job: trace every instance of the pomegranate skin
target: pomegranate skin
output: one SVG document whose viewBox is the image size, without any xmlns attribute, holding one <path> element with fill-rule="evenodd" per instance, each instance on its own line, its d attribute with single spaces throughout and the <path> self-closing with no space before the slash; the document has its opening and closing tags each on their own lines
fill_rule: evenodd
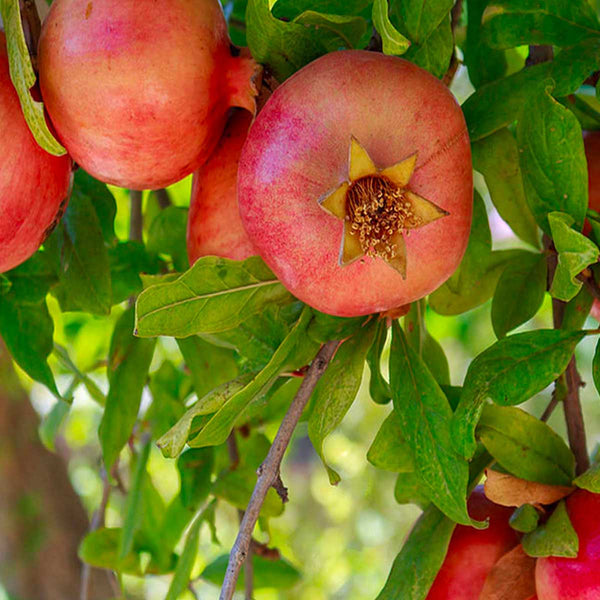
<svg viewBox="0 0 600 600">
<path fill-rule="evenodd" d="M 467 245 L 472 211 L 472 173 L 469 141 L 462 111 L 447 88 L 427 72 L 402 59 L 371 52 L 352 50 L 330 53 L 309 64 L 277 88 L 255 120 L 242 153 L 238 175 L 238 198 L 242 221 L 256 249 L 288 289 L 300 299 L 323 312 L 340 316 L 355 316 L 389 310 L 421 298 L 442 284 L 457 267 Z M 343 267 L 337 262 L 344 224 L 324 211 L 318 201 L 348 178 L 350 137 L 355 136 L 379 168 L 387 167 L 418 153 L 416 166 L 408 188 L 448 211 L 449 215 L 405 235 L 407 254 L 407 279 L 381 259 L 363 258 Z"/>
<path fill-rule="evenodd" d="M 478 600 L 487 576 L 496 562 L 507 552 L 518 544 L 518 535 L 508 524 L 512 509 L 491 503 L 485 496 L 481 485 L 472 492 L 468 500 L 468 511 L 470 516 L 477 520 L 489 519 L 489 527 L 484 530 L 478 530 L 468 526 L 458 525 L 453 533 L 445 560 L 425 600 Z"/>
<path fill-rule="evenodd" d="M 242 224 L 239 213 L 236 190 L 239 158 L 253 117 L 248 111 L 235 111 L 230 119 L 219 143 L 206 163 L 194 174 L 187 232 L 187 247 L 190 264 L 194 263 L 200 256 L 213 255 L 238 260 L 243 260 L 257 253 Z"/>
<path fill-rule="evenodd" d="M 255 62 L 246 56 L 232 57 L 225 19 L 217 0 L 55 0 L 43 25 L 39 46 L 39 63 L 41 91 L 49 114 L 61 140 L 76 162 L 101 181 L 133 189 L 153 189 L 174 183 L 195 170 L 205 161 L 221 135 L 229 107 L 235 105 L 254 110 L 254 88 Z"/>
<path fill-rule="evenodd" d="M 17 94 L 10 79 L 5 35 L 0 29 L 0 138 L 2 142 L 3 154 L 0 166 L 0 273 L 12 269 L 30 257 L 38 248 L 55 222 L 60 217 L 68 199 L 73 164 L 68 156 L 55 157 L 43 150 L 34 139 L 23 116 Z"/>
<path fill-rule="evenodd" d="M 600 596 L 600 495 L 583 490 L 577 490 L 566 501 L 567 512 L 579 539 L 579 550 L 577 558 L 548 557 L 538 559 L 536 565 L 536 587 L 538 600 L 597 600 Z"/>
</svg>

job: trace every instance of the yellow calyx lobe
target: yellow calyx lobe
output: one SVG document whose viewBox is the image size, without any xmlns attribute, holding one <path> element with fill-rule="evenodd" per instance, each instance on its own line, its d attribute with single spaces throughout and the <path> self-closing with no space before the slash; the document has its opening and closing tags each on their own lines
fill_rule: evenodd
<svg viewBox="0 0 600 600">
<path fill-rule="evenodd" d="M 349 179 L 319 200 L 321 208 L 344 221 L 344 231 L 339 258 L 340 265 L 344 266 L 364 256 L 380 257 L 406 278 L 406 248 L 403 236 L 413 229 L 426 225 L 448 213 L 428 200 L 410 191 L 408 185 L 416 164 L 417 153 L 390 167 L 378 170 L 367 152 L 353 136 L 350 144 Z"/>
</svg>

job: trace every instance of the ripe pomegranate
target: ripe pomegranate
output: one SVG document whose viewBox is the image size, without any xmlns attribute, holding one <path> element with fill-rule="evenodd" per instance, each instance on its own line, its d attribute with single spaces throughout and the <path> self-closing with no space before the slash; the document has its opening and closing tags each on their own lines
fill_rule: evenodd
<svg viewBox="0 0 600 600">
<path fill-rule="evenodd" d="M 494 504 L 484 496 L 483 486 L 477 486 L 468 499 L 468 512 L 473 519 L 482 520 L 489 518 L 489 527 L 483 530 L 461 525 L 457 526 L 453 533 L 445 560 L 425 600 L 478 600 L 487 576 L 498 559 L 518 544 L 518 535 L 508 524 L 512 509 Z"/>
<path fill-rule="evenodd" d="M 536 587 L 539 600 L 597 600 L 600 596 L 600 494 L 594 494 L 585 490 L 577 490 L 566 501 L 567 512 L 579 539 L 579 551 L 576 558 L 549 557 L 538 559 L 536 565 Z"/>
<path fill-rule="evenodd" d="M 165 187 L 191 173 L 207 159 L 222 133 L 230 106 L 240 106 L 254 112 L 256 64 L 245 54 L 232 57 L 225 19 L 218 0 L 55 0 L 43 25 L 39 46 L 39 63 L 41 90 L 49 114 L 61 140 L 76 162 L 101 181 L 134 189 Z"/>
<path fill-rule="evenodd" d="M 23 262 L 35 252 L 61 215 L 67 203 L 72 172 L 72 164 L 69 157 L 55 157 L 44 151 L 34 139 L 23 116 L 18 96 L 10 79 L 5 35 L 0 29 L 0 138 L 2 142 L 3 154 L 0 166 L 0 272 L 9 270 Z"/>
<path fill-rule="evenodd" d="M 238 177 L 238 197 L 242 222 L 258 251 L 280 279 L 298 298 L 326 313 L 342 316 L 355 316 L 392 309 L 423 297 L 444 282 L 455 270 L 464 252 L 469 234 L 472 208 L 472 176 L 469 140 L 462 111 L 447 88 L 427 72 L 402 59 L 371 52 L 353 50 L 330 53 L 309 64 L 277 88 L 253 123 L 241 156 Z"/>
<path fill-rule="evenodd" d="M 190 264 L 194 263 L 200 256 L 214 255 L 237 260 L 242 260 L 257 253 L 243 227 L 239 213 L 236 191 L 237 172 L 240 155 L 253 116 L 247 111 L 238 110 L 232 115 L 221 139 L 207 162 L 194 174 L 187 232 L 187 247 Z"/>
</svg>

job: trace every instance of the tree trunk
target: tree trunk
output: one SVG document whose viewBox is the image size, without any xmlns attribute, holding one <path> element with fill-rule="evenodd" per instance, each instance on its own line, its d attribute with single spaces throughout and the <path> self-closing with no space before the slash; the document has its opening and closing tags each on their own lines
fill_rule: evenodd
<svg viewBox="0 0 600 600">
<path fill-rule="evenodd" d="M 76 600 L 80 594 L 81 563 L 77 555 L 77 549 L 89 526 L 87 514 L 69 480 L 65 464 L 60 457 L 48 451 L 39 440 L 37 431 L 39 420 L 15 373 L 9 353 L 0 337 L 0 581 L 11 596 L 21 600 Z M 92 570 L 88 600 L 105 600 L 113 595 L 106 572 Z"/>
</svg>

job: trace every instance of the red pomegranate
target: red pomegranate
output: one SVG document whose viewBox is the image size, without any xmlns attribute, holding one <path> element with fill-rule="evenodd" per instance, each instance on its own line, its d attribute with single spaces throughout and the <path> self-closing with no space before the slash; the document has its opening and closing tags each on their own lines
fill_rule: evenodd
<svg viewBox="0 0 600 600">
<path fill-rule="evenodd" d="M 149 189 L 167 186 L 194 171 L 206 160 L 221 135 L 229 108 L 238 105 L 254 112 L 256 64 L 246 55 L 232 56 L 225 19 L 218 0 L 102 0 L 55 0 L 43 25 L 39 47 L 39 63 L 41 90 L 49 114 L 61 140 L 76 162 L 101 181 L 134 189 Z"/>
<path fill-rule="evenodd" d="M 507 552 L 518 544 L 518 534 L 508 525 L 512 509 L 495 504 L 486 498 L 482 486 L 478 486 L 468 498 L 468 512 L 473 519 L 480 520 L 489 519 L 489 527 L 481 531 L 471 527 L 458 525 L 453 533 L 444 562 L 425 600 L 478 600 L 488 575 L 495 563 Z"/>
<path fill-rule="evenodd" d="M 238 110 L 234 113 L 228 123 L 221 139 L 207 162 L 194 174 L 187 232 L 187 245 L 190 264 L 194 263 L 201 256 L 214 255 L 237 260 L 242 260 L 257 253 L 243 228 L 239 212 L 236 191 L 237 172 L 240 155 L 253 116 L 247 111 Z"/>
<path fill-rule="evenodd" d="M 353 50 L 330 53 L 309 64 L 277 88 L 253 123 L 241 156 L 238 178 L 238 197 L 243 224 L 258 251 L 280 279 L 298 298 L 326 313 L 342 316 L 355 316 L 392 309 L 421 298 L 442 284 L 457 267 L 467 245 L 472 211 L 472 176 L 469 140 L 462 111 L 447 88 L 427 72 L 402 59 L 371 52 Z"/>
<path fill-rule="evenodd" d="M 32 255 L 38 248 L 61 215 L 67 203 L 72 172 L 72 164 L 69 157 L 55 157 L 44 151 L 34 139 L 23 116 L 18 96 L 10 79 L 5 35 L 0 29 L 0 137 L 2 141 L 3 155 L 0 164 L 0 272 L 14 268 Z"/>
</svg>

